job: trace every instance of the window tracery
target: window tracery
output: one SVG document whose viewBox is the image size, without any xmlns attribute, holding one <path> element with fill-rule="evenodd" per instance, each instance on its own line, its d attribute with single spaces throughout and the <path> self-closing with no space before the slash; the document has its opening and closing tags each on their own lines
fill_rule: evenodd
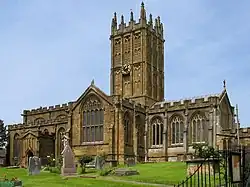
<svg viewBox="0 0 250 187">
<path fill-rule="evenodd" d="M 44 123 L 45 123 L 45 119 L 43 118 L 36 118 L 34 121 L 35 126 L 36 125 L 40 125 Z"/>
<path fill-rule="evenodd" d="M 140 65 L 136 65 L 135 67 L 134 65 L 134 88 L 135 94 L 140 94 L 140 93 L 141 89 L 140 91 L 141 76 L 141 67 Z"/>
<path fill-rule="evenodd" d="M 151 123 L 151 127 L 152 141 L 152 146 L 158 146 L 163 144 L 163 122 L 161 118 L 160 117 L 156 117 L 156 119 L 155 117 Z"/>
<path fill-rule="evenodd" d="M 116 38 L 114 41 L 114 60 L 115 64 L 121 63 L 121 38 Z"/>
<path fill-rule="evenodd" d="M 139 61 L 141 58 L 141 34 L 142 33 L 138 32 L 134 34 L 134 57 L 135 61 Z"/>
<path fill-rule="evenodd" d="M 14 142 L 13 140 L 14 144 L 13 146 L 14 154 L 14 158 L 19 158 L 20 154 L 19 156 L 20 150 L 20 139 L 18 138 L 20 138 L 19 134 L 15 134 L 14 137 Z"/>
<path fill-rule="evenodd" d="M 129 114 L 127 111 L 124 116 L 124 143 L 127 145 L 133 145 L 133 134 L 132 125 Z"/>
<path fill-rule="evenodd" d="M 144 126 L 142 122 L 142 120 L 140 116 L 138 116 L 140 115 L 136 116 L 136 120 L 137 136 L 137 143 L 138 145 L 143 147 L 144 145 L 144 130 L 145 132 Z"/>
<path fill-rule="evenodd" d="M 193 143 L 197 143 L 206 141 L 205 140 L 206 135 L 205 132 L 206 134 L 205 125 L 205 116 L 200 114 L 201 113 L 197 113 L 197 115 L 196 113 L 192 119 L 191 118 L 190 125 L 190 130 L 189 132 L 191 137 L 190 138 L 192 142 Z"/>
<path fill-rule="evenodd" d="M 67 116 L 63 114 L 61 114 L 57 116 L 56 119 L 57 122 L 63 121 L 67 119 Z"/>
<path fill-rule="evenodd" d="M 82 139 L 83 143 L 94 142 L 98 142 L 103 141 L 103 133 L 104 115 L 104 111 L 103 106 L 99 99 L 94 95 L 92 95 L 86 100 L 83 106 L 83 128 Z"/>
<path fill-rule="evenodd" d="M 184 125 L 183 118 L 180 116 L 176 116 L 172 119 L 171 124 L 171 141 L 172 139 L 171 143 L 174 144 L 181 144 L 183 143 L 183 139 Z"/>
<path fill-rule="evenodd" d="M 130 60 L 131 56 L 130 52 L 131 44 L 130 35 L 126 35 L 124 38 L 124 50 L 123 48 L 124 52 L 124 56 L 123 61 L 124 64 L 128 64 Z"/>
<path fill-rule="evenodd" d="M 127 76 L 123 76 L 123 95 L 126 96 L 130 96 L 131 94 L 131 84 L 130 77 L 128 74 Z"/>
</svg>

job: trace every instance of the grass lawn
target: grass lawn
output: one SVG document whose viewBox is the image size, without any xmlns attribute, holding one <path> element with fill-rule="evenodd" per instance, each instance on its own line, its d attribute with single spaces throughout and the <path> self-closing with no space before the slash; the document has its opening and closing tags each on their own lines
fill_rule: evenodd
<svg viewBox="0 0 250 187">
<path fill-rule="evenodd" d="M 67 180 L 63 179 L 60 175 L 47 172 L 43 172 L 42 171 L 40 175 L 32 176 L 28 176 L 27 174 L 27 170 L 25 169 L 12 169 L 0 168 L 0 177 L 4 176 L 2 175 L 7 175 L 7 178 L 10 179 L 13 177 L 18 177 L 21 181 L 22 179 L 23 185 L 25 187 L 141 187 L 145 185 L 132 184 L 119 182 L 115 182 L 104 180 L 98 179 L 78 178 L 80 177 L 74 178 L 68 178 Z"/>
<path fill-rule="evenodd" d="M 182 180 L 185 179 L 186 175 L 186 163 L 184 162 L 163 162 L 159 163 L 154 163 L 138 164 L 135 166 L 130 168 L 132 169 L 136 169 L 139 171 L 140 175 L 129 176 L 115 177 L 113 178 L 117 178 L 127 180 L 132 180 L 141 182 L 152 183 L 165 184 L 172 185 L 176 184 Z"/>
</svg>

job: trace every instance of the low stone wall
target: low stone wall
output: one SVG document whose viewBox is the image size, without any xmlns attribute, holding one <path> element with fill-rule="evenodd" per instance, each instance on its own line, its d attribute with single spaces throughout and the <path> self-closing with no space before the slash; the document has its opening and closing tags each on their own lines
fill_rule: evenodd
<svg viewBox="0 0 250 187">
<path fill-rule="evenodd" d="M 219 169 L 219 161 L 218 159 L 214 160 L 216 159 L 211 160 L 213 159 L 206 160 L 204 159 L 194 159 L 186 161 L 187 167 L 187 174 L 188 176 L 193 175 L 196 171 L 197 173 L 210 174 L 217 173 Z"/>
</svg>

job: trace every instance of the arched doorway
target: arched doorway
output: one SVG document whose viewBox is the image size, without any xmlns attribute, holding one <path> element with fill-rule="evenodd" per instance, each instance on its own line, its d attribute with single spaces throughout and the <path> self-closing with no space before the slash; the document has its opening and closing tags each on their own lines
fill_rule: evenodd
<svg viewBox="0 0 250 187">
<path fill-rule="evenodd" d="M 27 167 L 29 163 L 29 158 L 34 156 L 33 152 L 30 150 L 28 150 L 27 154 L 26 152 L 27 164 L 26 163 Z"/>
</svg>

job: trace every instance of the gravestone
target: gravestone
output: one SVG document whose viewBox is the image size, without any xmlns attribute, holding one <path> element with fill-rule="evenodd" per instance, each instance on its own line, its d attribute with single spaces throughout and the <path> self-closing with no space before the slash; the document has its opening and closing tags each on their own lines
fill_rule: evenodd
<svg viewBox="0 0 250 187">
<path fill-rule="evenodd" d="M 139 175 L 139 172 L 137 170 L 129 168 L 119 168 L 115 170 L 114 173 L 115 176 L 128 176 L 135 175 Z"/>
<path fill-rule="evenodd" d="M 95 169 L 99 170 L 103 169 L 103 167 L 105 163 L 105 159 L 104 158 L 100 156 L 96 156 L 95 159 L 95 163 L 94 161 L 95 165 Z"/>
<path fill-rule="evenodd" d="M 33 172 L 35 167 L 35 163 L 33 157 L 29 157 L 28 164 L 28 175 L 32 175 Z"/>
<path fill-rule="evenodd" d="M 61 175 L 66 176 L 72 175 L 76 175 L 75 158 L 74 154 L 69 144 L 68 139 L 69 139 L 68 137 L 64 135 L 64 139 L 63 140 L 64 144 L 64 148 L 62 152 L 63 162 L 63 164 L 61 170 Z"/>
<path fill-rule="evenodd" d="M 135 166 L 136 165 L 135 160 L 135 159 L 131 157 L 132 158 L 127 158 L 126 161 L 127 166 L 130 167 Z"/>
<path fill-rule="evenodd" d="M 33 173 L 33 175 L 37 175 L 40 174 L 41 166 L 41 159 L 39 157 L 35 156 L 32 158 L 34 159 L 35 167 Z"/>
<path fill-rule="evenodd" d="M 28 169 L 28 174 L 31 175 L 36 175 L 40 174 L 41 166 L 41 162 L 40 158 L 36 157 L 38 156 L 34 156 L 29 158 Z"/>
</svg>

